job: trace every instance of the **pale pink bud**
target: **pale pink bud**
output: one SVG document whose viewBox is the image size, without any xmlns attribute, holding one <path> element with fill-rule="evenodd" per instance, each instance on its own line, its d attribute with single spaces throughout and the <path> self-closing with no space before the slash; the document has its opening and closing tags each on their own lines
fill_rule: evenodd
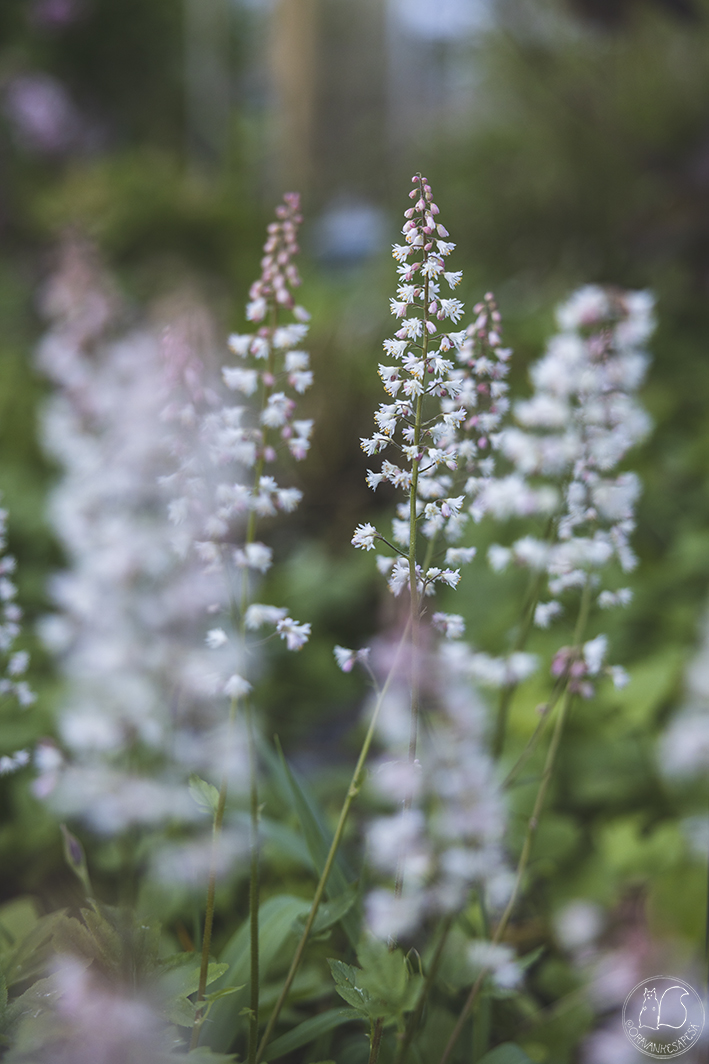
<svg viewBox="0 0 709 1064">
<path fill-rule="evenodd" d="M 449 236 L 449 233 L 445 227 L 439 222 L 437 225 L 437 232 L 441 238 L 445 238 Z"/>
</svg>

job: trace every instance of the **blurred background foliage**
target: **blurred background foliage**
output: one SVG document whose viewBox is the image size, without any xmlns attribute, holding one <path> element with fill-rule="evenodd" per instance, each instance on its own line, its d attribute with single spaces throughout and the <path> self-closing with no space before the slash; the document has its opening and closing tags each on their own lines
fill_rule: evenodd
<svg viewBox="0 0 709 1064">
<path fill-rule="evenodd" d="M 45 387 L 33 371 L 32 352 L 42 328 L 36 303 L 62 233 L 73 227 L 92 238 L 141 318 L 161 299 L 184 287 L 209 304 L 222 333 L 241 325 L 248 286 L 257 272 L 264 223 L 285 188 L 301 188 L 305 211 L 302 301 L 313 314 L 312 351 L 317 384 L 306 404 L 316 420 L 315 448 L 301 472 L 306 498 L 296 517 L 272 533 L 278 554 L 288 559 L 267 588 L 313 623 L 314 640 L 297 659 L 280 657 L 263 693 L 268 733 L 276 732 L 316 783 L 347 759 L 365 688 L 334 669 L 331 644 L 359 645 L 395 616 L 371 562 L 348 545 L 356 522 L 384 516 L 392 497 L 366 489 L 358 436 L 367 434 L 380 391 L 376 368 L 395 276 L 386 249 L 396 233 L 410 175 L 418 168 L 430 178 L 465 272 L 462 296 L 470 305 L 491 287 L 500 301 L 508 340 L 517 352 L 514 390 L 524 392 L 526 367 L 553 328 L 553 306 L 576 285 L 593 282 L 654 290 L 660 322 L 644 399 L 657 427 L 633 463 L 645 483 L 635 542 L 640 558 L 633 606 L 611 623 L 612 658 L 628 666 L 634 680 L 625 691 L 604 694 L 575 710 L 554 789 L 554 805 L 535 850 L 532 888 L 516 930 L 526 949 L 549 941 L 549 913 L 569 898 L 590 897 L 614 913 L 611 929 L 643 922 L 697 957 L 704 932 L 707 878 L 681 827 L 684 817 L 707 811 L 706 784 L 669 788 L 657 771 L 656 737 L 682 696 L 682 676 L 709 588 L 709 3 L 705 0 L 410 0 L 250 0 L 2 0 L 0 20 L 0 475 L 29 629 L 46 608 L 45 581 L 63 563 L 45 516 L 45 498 L 55 476 L 37 442 L 37 413 Z M 2 898 L 32 892 L 48 908 L 72 896 L 56 827 L 28 791 L 29 770 L 0 781 Z M 492 577 L 481 561 L 447 606 L 466 615 L 471 637 L 490 651 L 504 647 L 523 590 L 517 577 Z M 30 632 L 39 702 L 0 724 L 0 754 L 51 732 L 56 679 Z M 564 1060 L 578 1036 L 579 1013 L 567 1021 L 552 1011 L 528 1036 L 534 1059 Z M 526 741 L 545 690 L 539 678 L 520 690 L 512 717 L 513 747 Z M 549 1006 L 569 984 L 551 948 L 529 976 L 539 1001 Z M 95 840 L 88 857 L 105 870 L 106 890 L 119 860 Z M 525 785 L 514 792 L 521 825 L 531 799 Z M 475 533 L 480 552 L 499 533 L 482 525 Z M 535 649 L 549 653 L 558 637 L 540 633 Z"/>
</svg>

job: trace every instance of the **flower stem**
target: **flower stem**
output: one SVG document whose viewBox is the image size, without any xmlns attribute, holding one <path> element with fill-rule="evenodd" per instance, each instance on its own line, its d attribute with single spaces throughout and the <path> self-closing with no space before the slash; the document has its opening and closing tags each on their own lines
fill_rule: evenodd
<svg viewBox="0 0 709 1064">
<path fill-rule="evenodd" d="M 438 971 L 450 930 L 454 920 L 454 916 L 447 916 L 441 926 L 441 931 L 437 945 L 423 984 L 414 1008 L 407 1020 L 403 1035 L 399 1043 L 394 1059 L 394 1064 L 404 1064 L 414 1036 L 419 1026 L 422 1014 L 430 991 Z"/>
<path fill-rule="evenodd" d="M 246 717 L 248 737 L 250 784 L 250 848 L 251 852 L 249 900 L 250 920 L 250 1000 L 248 1046 L 248 1064 L 255 1064 L 258 1039 L 259 1011 L 259 857 L 260 853 L 259 838 L 259 814 L 257 766 L 252 707 L 247 699 L 246 708 Z"/>
<path fill-rule="evenodd" d="M 518 652 L 524 649 L 532 627 L 535 611 L 542 588 L 545 574 L 541 572 L 534 574 L 530 582 L 523 614 L 523 619 L 513 646 L 513 652 Z M 503 751 L 510 708 L 518 683 L 514 681 L 505 685 L 500 692 L 495 731 L 492 746 L 493 758 L 498 759 Z"/>
<path fill-rule="evenodd" d="M 330 848 L 319 880 L 315 892 L 309 913 L 288 973 L 263 1035 L 256 1054 L 255 1064 L 261 1060 L 270 1040 L 277 1021 L 300 965 L 343 835 L 351 806 L 361 787 L 365 764 L 372 744 L 379 713 L 389 688 L 396 674 L 399 659 L 409 634 L 410 619 L 405 628 L 395 654 L 390 671 L 378 697 L 340 813 Z"/>
<path fill-rule="evenodd" d="M 227 779 L 226 774 L 222 780 L 213 821 L 210 864 L 201 955 L 200 973 L 196 1003 L 204 1001 L 206 992 L 215 903 L 216 884 L 218 853 L 227 795 Z M 197 1008 L 191 1036 L 190 1049 L 196 1048 L 204 1016 L 204 1010 Z M 237 700 L 232 698 L 229 720 L 230 730 L 236 717 Z"/>
<path fill-rule="evenodd" d="M 567 679 L 560 711 L 557 717 L 532 813 L 529 821 L 518 864 L 512 893 L 492 938 L 493 945 L 497 945 L 502 939 L 518 899 L 523 878 L 528 865 L 533 843 L 551 779 L 565 723 L 573 696 Z M 478 996 L 488 969 L 482 969 L 470 992 L 441 1058 L 439 1064 L 446 1064 L 459 1038 L 465 1023 Z M 588 579 L 583 590 L 574 636 L 574 647 L 580 648 L 590 611 L 591 585 Z"/>
</svg>

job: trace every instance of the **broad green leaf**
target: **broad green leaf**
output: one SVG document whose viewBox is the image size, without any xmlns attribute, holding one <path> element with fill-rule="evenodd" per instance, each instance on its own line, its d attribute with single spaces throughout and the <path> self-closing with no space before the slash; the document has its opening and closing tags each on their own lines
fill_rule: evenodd
<svg viewBox="0 0 709 1064">
<path fill-rule="evenodd" d="M 356 1020 L 362 1020 L 362 1013 L 352 1008 L 334 1008 L 302 1022 L 287 1034 L 270 1043 L 264 1054 L 264 1059 L 270 1062 L 313 1041 L 318 1037 L 346 1023 Z"/>
<path fill-rule="evenodd" d="M 515 1043 L 507 1042 L 496 1047 L 487 1053 L 479 1062 L 479 1064 L 533 1064 L 531 1058 Z"/>
<path fill-rule="evenodd" d="M 332 841 L 332 833 L 327 826 L 326 819 L 313 795 L 309 791 L 304 783 L 298 779 L 286 760 L 279 743 L 278 750 L 281 766 L 289 787 L 295 812 L 298 817 L 311 858 L 317 872 L 321 874 L 325 865 Z M 346 873 L 339 854 L 335 859 L 328 878 L 325 891 L 328 898 L 333 899 L 343 894 L 350 885 L 351 879 Z M 359 922 L 351 909 L 341 920 L 343 927 L 352 946 L 356 948 L 359 937 Z"/>
<path fill-rule="evenodd" d="M 0 906 L 0 952 L 4 953 L 16 946 L 39 923 L 34 899 L 30 897 L 20 897 Z"/>
<path fill-rule="evenodd" d="M 206 812 L 210 812 L 213 817 L 216 816 L 219 799 L 219 790 L 214 786 L 203 780 L 197 774 L 191 774 L 189 781 L 189 791 L 190 795 L 199 808 Z"/>
<path fill-rule="evenodd" d="M 219 1051 L 227 1051 L 244 1021 L 239 1018 L 240 1010 L 248 1005 L 250 972 L 250 929 L 248 919 L 226 945 L 220 956 L 220 961 L 229 965 L 228 971 L 222 978 L 224 986 L 244 984 L 243 988 L 226 1000 L 215 1003 L 208 1021 L 203 1026 L 201 1036 L 206 1044 Z M 295 938 L 292 933 L 294 921 L 309 911 L 310 906 L 307 900 L 289 895 L 278 895 L 267 900 L 259 909 L 259 938 L 260 980 L 264 982 L 275 959 L 282 956 L 286 942 L 291 937 L 295 949 Z"/>
<path fill-rule="evenodd" d="M 59 926 L 70 919 L 62 909 L 39 919 L 33 928 L 17 945 L 12 953 L 3 958 L 3 966 L 8 987 L 32 977 L 44 969 L 47 957 L 46 947 Z"/>
</svg>

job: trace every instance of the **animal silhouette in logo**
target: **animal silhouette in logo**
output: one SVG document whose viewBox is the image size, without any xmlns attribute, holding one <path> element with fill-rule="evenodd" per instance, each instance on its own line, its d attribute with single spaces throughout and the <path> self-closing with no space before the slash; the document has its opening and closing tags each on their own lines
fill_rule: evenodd
<svg viewBox="0 0 709 1064">
<path fill-rule="evenodd" d="M 679 1029 L 686 1023 L 688 1014 L 682 999 L 688 995 L 688 991 L 682 986 L 675 985 L 666 989 L 658 1001 L 655 987 L 650 990 L 644 987 L 644 998 L 638 1021 L 638 1026 L 658 1030 L 663 1027 Z"/>
</svg>

